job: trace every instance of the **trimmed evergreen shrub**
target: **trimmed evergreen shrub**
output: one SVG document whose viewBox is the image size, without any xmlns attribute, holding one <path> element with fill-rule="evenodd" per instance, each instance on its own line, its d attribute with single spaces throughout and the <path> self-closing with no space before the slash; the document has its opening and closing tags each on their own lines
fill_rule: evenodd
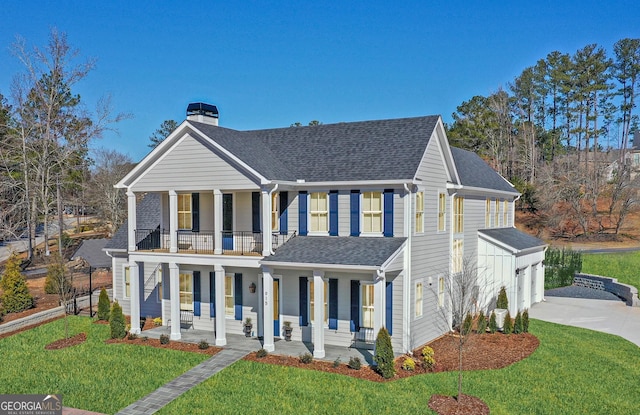
<svg viewBox="0 0 640 415">
<path fill-rule="evenodd" d="M 34 300 L 29 291 L 25 278 L 20 272 L 20 260 L 14 252 L 6 262 L 4 273 L 0 281 L 0 286 L 3 292 L 1 297 L 2 307 L 6 313 L 18 312 L 34 307 Z"/>
<path fill-rule="evenodd" d="M 108 321 L 110 313 L 110 303 L 106 289 L 102 288 L 100 292 L 98 303 L 98 307 L 97 316 L 98 320 Z"/>
<path fill-rule="evenodd" d="M 268 353 L 263 347 L 256 352 L 256 357 L 259 358 L 263 358 L 267 356 L 268 354 Z"/>
<path fill-rule="evenodd" d="M 170 343 L 170 337 L 168 335 L 164 334 L 162 334 L 159 339 L 161 344 L 165 345 Z"/>
<path fill-rule="evenodd" d="M 350 359 L 347 365 L 350 368 L 356 370 L 360 370 L 362 365 L 362 363 L 359 357 L 350 357 Z"/>
<path fill-rule="evenodd" d="M 505 317 L 503 328 L 503 333 L 506 334 L 511 334 L 513 331 L 513 323 L 509 312 L 507 310 L 507 313 Z"/>
<path fill-rule="evenodd" d="M 520 311 L 518 311 L 515 318 L 514 324 L 513 331 L 515 334 L 519 334 L 523 332 L 523 328 L 522 319 Z"/>
<path fill-rule="evenodd" d="M 522 323 L 523 333 L 528 333 L 529 323 L 529 316 L 528 309 L 525 309 L 522 315 Z"/>
<path fill-rule="evenodd" d="M 124 338 L 126 334 L 126 325 L 125 318 L 120 305 L 115 301 L 111 309 L 109 322 L 110 328 L 111 338 Z"/>
<path fill-rule="evenodd" d="M 495 334 L 498 329 L 497 324 L 495 311 L 492 311 L 489 321 L 489 330 L 491 334 Z"/>
<path fill-rule="evenodd" d="M 340 365 L 341 361 L 340 357 L 337 357 L 333 362 L 332 367 L 334 368 L 338 368 Z"/>
<path fill-rule="evenodd" d="M 133 333 L 128 333 L 127 338 L 129 340 L 134 340 L 138 339 L 139 336 L 137 334 Z"/>
<path fill-rule="evenodd" d="M 463 322 L 461 329 L 461 333 L 462 335 L 466 335 L 470 333 L 472 328 L 473 320 L 473 319 L 470 313 L 467 313 Z"/>
<path fill-rule="evenodd" d="M 202 339 L 198 344 L 199 349 L 204 350 L 208 349 L 209 348 L 209 344 L 206 340 Z"/>
<path fill-rule="evenodd" d="M 300 362 L 304 364 L 308 364 L 312 363 L 313 359 L 313 355 L 307 352 L 308 353 L 301 354 L 299 357 Z"/>
<path fill-rule="evenodd" d="M 431 370 L 435 367 L 434 351 L 431 347 L 427 346 L 426 346 L 422 349 L 422 353 L 421 351 L 423 365 L 429 370 Z"/>
<path fill-rule="evenodd" d="M 487 326 L 487 321 L 486 317 L 483 312 L 480 312 L 477 321 L 477 333 L 479 334 L 483 334 L 486 332 Z"/>
<path fill-rule="evenodd" d="M 503 285 L 500 289 L 497 300 L 496 307 L 496 308 L 501 309 L 508 309 L 508 302 L 505 285 L 504 287 Z"/>
<path fill-rule="evenodd" d="M 386 379 L 392 378 L 395 374 L 394 359 L 394 355 L 390 336 L 385 327 L 382 327 L 379 332 L 376 339 L 374 360 L 376 364 L 376 370 Z"/>
</svg>

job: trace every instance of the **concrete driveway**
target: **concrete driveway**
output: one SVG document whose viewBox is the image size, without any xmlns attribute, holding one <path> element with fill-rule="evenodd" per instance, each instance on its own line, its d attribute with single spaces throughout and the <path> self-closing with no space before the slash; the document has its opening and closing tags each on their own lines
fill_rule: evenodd
<svg viewBox="0 0 640 415">
<path fill-rule="evenodd" d="M 544 302 L 533 305 L 529 311 L 530 317 L 545 321 L 572 326 L 618 335 L 640 346 L 640 307 L 629 307 L 622 301 L 576 298 L 557 297 L 547 296 Z"/>
</svg>

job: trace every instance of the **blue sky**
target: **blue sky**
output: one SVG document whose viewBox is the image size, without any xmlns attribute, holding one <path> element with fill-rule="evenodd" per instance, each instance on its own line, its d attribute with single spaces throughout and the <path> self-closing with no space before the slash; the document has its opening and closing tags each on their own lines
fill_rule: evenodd
<svg viewBox="0 0 640 415">
<path fill-rule="evenodd" d="M 151 1 L 140 2 L 110 1 L 9 1 L 0 9 L 0 93 L 7 95 L 13 75 L 22 69 L 8 49 L 19 33 L 32 45 L 45 46 L 51 26 L 67 33 L 69 42 L 85 57 L 97 57 L 97 67 L 76 89 L 90 109 L 101 96 L 110 93 L 115 112 L 129 112 L 135 117 L 117 124 L 118 134 L 108 133 L 92 146 L 116 149 L 139 161 L 148 151 L 149 135 L 166 119 L 184 120 L 187 103 L 202 101 L 218 105 L 221 126 L 242 130 L 282 127 L 298 121 L 304 124 L 314 119 L 327 123 L 440 114 L 448 122 L 457 105 L 475 95 L 486 95 L 511 82 L 522 70 L 554 50 L 571 53 L 590 43 L 598 43 L 611 53 L 614 41 L 627 37 L 640 37 L 640 1 L 491 1 L 393 2 L 388 1 L 328 2 L 191 1 L 187 2 Z"/>
</svg>

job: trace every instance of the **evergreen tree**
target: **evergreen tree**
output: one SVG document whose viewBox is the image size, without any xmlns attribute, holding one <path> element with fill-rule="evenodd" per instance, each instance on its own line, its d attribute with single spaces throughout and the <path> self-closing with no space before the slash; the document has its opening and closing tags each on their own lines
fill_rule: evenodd
<svg viewBox="0 0 640 415">
<path fill-rule="evenodd" d="M 501 309 L 508 309 L 508 301 L 505 286 L 502 286 L 499 292 L 497 301 L 496 306 L 496 308 Z"/>
<path fill-rule="evenodd" d="M 503 333 L 506 334 L 511 334 L 513 331 L 513 324 L 510 313 L 507 310 L 507 313 L 505 317 L 503 328 Z"/>
<path fill-rule="evenodd" d="M 515 334 L 519 334 L 523 332 L 523 328 L 522 317 L 520 311 L 518 311 L 515 318 L 514 324 L 513 331 Z"/>
<path fill-rule="evenodd" d="M 116 339 L 124 338 L 126 334 L 126 323 L 125 318 L 120 305 L 115 301 L 112 306 L 109 319 L 111 338 Z"/>
<path fill-rule="evenodd" d="M 374 360 L 376 364 L 376 370 L 386 379 L 392 378 L 395 374 L 394 359 L 394 355 L 390 335 L 384 326 L 379 332 L 376 339 Z"/>
<path fill-rule="evenodd" d="M 522 315 L 522 328 L 524 333 L 528 333 L 529 323 L 529 316 L 528 309 L 525 309 Z"/>
<path fill-rule="evenodd" d="M 4 272 L 0 281 L 0 286 L 3 292 L 0 298 L 5 312 L 18 312 L 34 307 L 34 300 L 29 291 L 25 278 L 20 272 L 20 260 L 14 252 L 7 261 Z"/>
<path fill-rule="evenodd" d="M 108 321 L 110 314 L 110 303 L 106 289 L 102 288 L 100 292 L 98 304 L 98 310 L 97 314 L 98 320 Z"/>
</svg>

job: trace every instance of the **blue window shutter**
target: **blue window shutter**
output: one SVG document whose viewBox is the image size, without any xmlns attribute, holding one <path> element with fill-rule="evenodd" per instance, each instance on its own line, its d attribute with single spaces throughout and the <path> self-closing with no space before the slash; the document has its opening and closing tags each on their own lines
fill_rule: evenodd
<svg viewBox="0 0 640 415">
<path fill-rule="evenodd" d="M 255 234 L 261 232 L 260 219 L 260 192 L 252 192 L 252 230 Z"/>
<path fill-rule="evenodd" d="M 359 331 L 359 321 L 360 301 L 360 297 L 359 293 L 360 289 L 360 281 L 356 280 L 351 280 L 351 288 L 350 297 L 351 305 L 350 328 L 350 332 L 355 332 Z"/>
<path fill-rule="evenodd" d="M 235 313 L 235 320 L 242 320 L 242 306 L 243 302 L 242 287 L 242 273 L 236 273 L 234 277 L 235 277 L 234 284 L 234 291 L 235 299 L 234 297 Z"/>
<path fill-rule="evenodd" d="M 201 316 L 201 278 L 200 271 L 193 271 L 193 288 L 194 312 L 194 316 Z"/>
<path fill-rule="evenodd" d="M 392 312 L 393 306 L 392 302 L 393 298 L 393 289 L 392 282 L 386 282 L 386 297 L 385 320 L 385 325 L 389 335 L 392 335 Z"/>
<path fill-rule="evenodd" d="M 360 236 L 360 226 L 359 222 L 360 216 L 360 194 L 359 190 L 352 190 L 350 196 L 350 236 Z"/>
<path fill-rule="evenodd" d="M 299 326 L 308 326 L 308 300 L 307 281 L 307 277 L 299 277 Z"/>
<path fill-rule="evenodd" d="M 393 189 L 386 189 L 384 192 L 384 231 L 383 233 L 385 237 L 393 237 Z"/>
<path fill-rule="evenodd" d="M 338 279 L 329 279 L 329 299 L 328 297 L 329 314 L 328 319 L 329 329 L 338 330 Z"/>
<path fill-rule="evenodd" d="M 329 196 L 329 236 L 338 236 L 338 191 L 330 191 Z"/>
<path fill-rule="evenodd" d="M 301 191 L 298 196 L 299 210 L 299 235 L 304 236 L 308 235 L 308 227 L 307 223 L 308 219 L 307 214 L 307 201 L 308 195 L 306 191 Z"/>
<path fill-rule="evenodd" d="M 210 317 L 215 318 L 215 272 L 210 272 L 209 274 L 210 300 Z"/>
<path fill-rule="evenodd" d="M 199 232 L 200 228 L 199 227 L 199 193 L 192 193 L 191 197 L 192 205 L 192 232 Z"/>
<path fill-rule="evenodd" d="M 288 192 L 284 191 L 279 193 L 279 213 L 280 211 L 279 226 L 280 234 L 286 235 L 288 232 Z"/>
</svg>

